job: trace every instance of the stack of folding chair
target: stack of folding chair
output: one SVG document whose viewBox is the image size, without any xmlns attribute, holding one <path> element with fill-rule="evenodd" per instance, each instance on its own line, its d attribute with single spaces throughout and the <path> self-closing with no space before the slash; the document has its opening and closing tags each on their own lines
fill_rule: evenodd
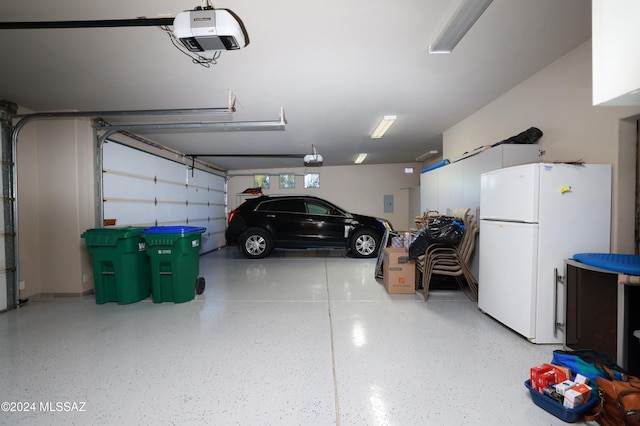
<svg viewBox="0 0 640 426">
<path fill-rule="evenodd" d="M 468 265 L 475 246 L 476 237 L 479 231 L 478 222 L 474 215 L 470 214 L 468 209 L 459 209 L 453 212 L 453 216 L 461 217 L 466 230 L 457 245 L 450 245 L 438 243 L 430 244 L 427 248 L 425 254 L 416 260 L 416 268 L 422 276 L 422 284 L 424 291 L 424 299 L 427 300 L 431 278 L 433 274 L 445 275 L 455 277 L 456 281 L 460 287 L 471 300 L 478 301 L 478 290 L 477 281 L 469 270 Z"/>
</svg>

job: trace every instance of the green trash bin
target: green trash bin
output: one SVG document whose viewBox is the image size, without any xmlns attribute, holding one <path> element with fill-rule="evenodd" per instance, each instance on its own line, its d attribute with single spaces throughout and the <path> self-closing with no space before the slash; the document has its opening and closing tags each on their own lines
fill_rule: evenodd
<svg viewBox="0 0 640 426">
<path fill-rule="evenodd" d="M 201 236 L 205 229 L 201 227 L 179 226 L 157 226 L 145 229 L 143 234 L 146 244 L 146 251 L 151 261 L 152 291 L 152 298 L 154 303 L 170 302 L 183 303 L 194 299 L 194 292 L 200 294 L 204 291 L 204 278 L 198 277 L 199 271 L 199 254 L 201 246 Z"/>
<path fill-rule="evenodd" d="M 134 303 L 149 297 L 151 290 L 151 275 L 149 259 L 146 253 L 143 235 L 144 228 L 133 227 L 109 228 L 89 229 L 81 235 L 85 240 L 89 252 L 91 256 L 94 273 L 96 303 L 116 302 L 120 304 L 127 304 Z"/>
</svg>

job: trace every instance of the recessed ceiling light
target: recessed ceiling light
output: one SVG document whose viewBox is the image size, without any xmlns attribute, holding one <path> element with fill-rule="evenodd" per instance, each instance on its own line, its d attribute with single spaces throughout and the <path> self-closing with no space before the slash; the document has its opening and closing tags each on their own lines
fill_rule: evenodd
<svg viewBox="0 0 640 426">
<path fill-rule="evenodd" d="M 356 164 L 360 164 L 366 159 L 367 155 L 367 153 L 359 153 L 357 157 L 354 162 Z"/>
<path fill-rule="evenodd" d="M 397 115 L 385 115 L 371 135 L 371 138 L 374 139 L 382 138 L 383 136 L 389 129 L 397 119 Z"/>
</svg>

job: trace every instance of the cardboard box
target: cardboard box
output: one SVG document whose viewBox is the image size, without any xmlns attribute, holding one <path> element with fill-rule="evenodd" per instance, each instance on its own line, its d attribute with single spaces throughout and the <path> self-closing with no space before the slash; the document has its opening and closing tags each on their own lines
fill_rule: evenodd
<svg viewBox="0 0 640 426">
<path fill-rule="evenodd" d="M 557 373 L 552 369 L 542 373 L 537 377 L 536 382 L 536 387 L 540 393 L 544 393 L 544 389 L 547 387 L 550 387 L 557 384 Z"/>
<path fill-rule="evenodd" d="M 566 391 L 564 397 L 563 406 L 567 408 L 574 409 L 584 404 L 583 395 L 574 388 Z"/>
<path fill-rule="evenodd" d="M 585 403 L 589 401 L 590 400 L 592 388 L 589 386 L 585 384 L 577 384 L 573 389 L 572 387 L 573 390 L 581 394 L 582 398 Z"/>
<path fill-rule="evenodd" d="M 532 388 L 538 392 L 543 393 L 543 389 L 547 386 L 546 378 L 548 377 L 548 373 L 554 371 L 552 366 L 548 364 L 543 364 L 530 368 L 530 383 Z"/>
<path fill-rule="evenodd" d="M 564 396 L 567 390 L 571 389 L 576 386 L 575 382 L 568 380 L 558 383 L 555 387 L 556 392 L 561 395 Z"/>
<path fill-rule="evenodd" d="M 563 382 L 563 381 L 571 379 L 572 375 L 570 369 L 566 367 L 553 364 L 543 364 L 550 367 L 554 369 L 557 375 L 557 383 Z"/>
<path fill-rule="evenodd" d="M 387 247 L 384 251 L 383 258 L 383 279 L 386 290 L 390 293 L 395 293 L 410 294 L 415 293 L 415 261 L 408 258 L 408 250 L 404 248 Z"/>
</svg>

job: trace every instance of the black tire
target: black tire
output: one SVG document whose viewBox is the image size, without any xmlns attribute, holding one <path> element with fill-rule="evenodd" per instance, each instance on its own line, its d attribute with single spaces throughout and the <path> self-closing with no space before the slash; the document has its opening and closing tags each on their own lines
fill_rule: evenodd
<svg viewBox="0 0 640 426">
<path fill-rule="evenodd" d="M 377 257 L 381 240 L 381 236 L 374 231 L 367 229 L 359 229 L 354 232 L 350 240 L 350 250 L 355 257 L 362 258 L 370 258 Z"/>
<path fill-rule="evenodd" d="M 195 288 L 196 294 L 198 294 L 199 295 L 204 293 L 205 287 L 205 279 L 202 277 L 198 277 L 196 280 Z"/>
<path fill-rule="evenodd" d="M 245 256 L 249 258 L 256 259 L 264 258 L 266 256 L 273 250 L 273 244 L 270 235 L 265 230 L 258 228 L 250 228 L 242 233 L 239 239 L 239 244 Z"/>
</svg>

